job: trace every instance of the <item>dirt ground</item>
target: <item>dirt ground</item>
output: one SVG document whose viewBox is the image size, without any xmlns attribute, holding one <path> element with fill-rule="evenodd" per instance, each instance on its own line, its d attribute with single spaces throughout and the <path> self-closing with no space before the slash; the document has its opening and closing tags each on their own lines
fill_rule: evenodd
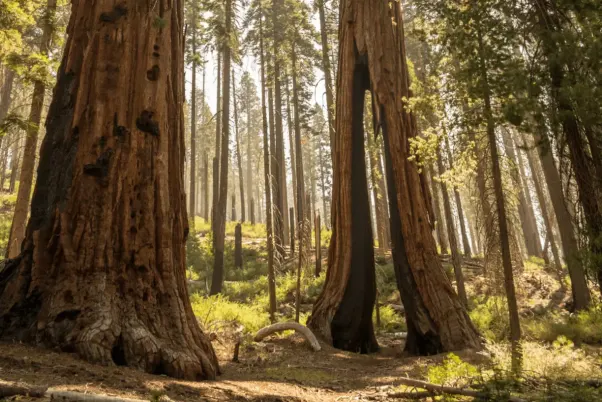
<svg viewBox="0 0 602 402">
<path fill-rule="evenodd" d="M 294 402 L 307 401 L 360 401 L 367 400 L 386 401 L 400 377 L 421 378 L 430 364 L 440 363 L 445 356 L 437 356 L 426 358 L 409 358 L 402 355 L 403 341 L 394 338 L 380 339 L 382 348 L 379 353 L 371 355 L 358 355 L 339 351 L 327 345 L 319 352 L 313 352 L 300 336 L 292 335 L 285 338 L 270 337 L 263 343 L 249 342 L 241 347 L 240 363 L 232 363 L 233 343 L 225 339 L 218 339 L 214 341 L 223 374 L 216 381 L 206 382 L 177 381 L 167 377 L 150 375 L 124 367 L 107 367 L 94 365 L 84 362 L 75 355 L 52 351 L 19 344 L 0 343 L 0 380 L 8 382 L 19 382 L 34 386 L 47 386 L 65 390 L 145 400 L 156 400 L 162 394 L 174 401 L 290 401 Z M 460 355 L 463 359 L 475 362 L 484 358 L 478 354 L 466 352 Z M 22 397 L 18 401 L 29 400 Z"/>
</svg>

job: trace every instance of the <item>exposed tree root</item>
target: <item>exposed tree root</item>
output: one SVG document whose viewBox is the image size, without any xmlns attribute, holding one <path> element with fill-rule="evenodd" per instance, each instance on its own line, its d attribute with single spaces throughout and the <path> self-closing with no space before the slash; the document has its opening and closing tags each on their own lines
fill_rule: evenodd
<svg viewBox="0 0 602 402">
<path fill-rule="evenodd" d="M 288 330 L 293 330 L 302 335 L 309 343 L 314 351 L 321 351 L 321 346 L 317 339 L 310 329 L 298 323 L 294 322 L 287 322 L 283 323 L 279 323 L 275 324 L 265 327 L 258 331 L 254 338 L 254 342 L 259 342 L 268 336 L 278 332 L 282 332 Z"/>
</svg>

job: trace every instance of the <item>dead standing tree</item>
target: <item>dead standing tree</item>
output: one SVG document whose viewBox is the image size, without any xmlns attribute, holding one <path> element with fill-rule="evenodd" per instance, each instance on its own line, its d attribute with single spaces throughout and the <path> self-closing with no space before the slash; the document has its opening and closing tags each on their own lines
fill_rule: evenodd
<svg viewBox="0 0 602 402">
<path fill-rule="evenodd" d="M 408 160 L 408 139 L 416 135 L 416 125 L 413 116 L 406 111 L 403 99 L 410 95 L 400 3 L 366 0 L 342 0 L 339 33 L 340 43 L 336 111 L 336 128 L 333 197 L 333 233 L 329 251 L 328 268 L 325 286 L 313 309 L 308 325 L 337 348 L 353 351 L 370 352 L 378 348 L 373 329 L 372 316 L 376 294 L 373 240 L 371 227 L 365 164 L 363 121 L 365 91 L 372 91 L 375 118 L 384 137 L 394 263 L 398 285 L 405 308 L 408 327 L 407 352 L 419 354 L 429 354 L 480 346 L 479 336 L 451 285 L 438 258 L 427 207 L 430 198 L 415 164 Z"/>
</svg>

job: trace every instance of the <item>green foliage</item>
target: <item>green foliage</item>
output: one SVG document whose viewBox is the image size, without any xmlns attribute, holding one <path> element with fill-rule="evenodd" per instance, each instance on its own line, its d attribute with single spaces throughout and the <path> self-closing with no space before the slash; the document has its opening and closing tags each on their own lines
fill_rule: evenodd
<svg viewBox="0 0 602 402">
<path fill-rule="evenodd" d="M 402 332 L 406 332 L 407 328 L 405 319 L 391 307 L 387 305 L 380 306 L 380 326 L 377 330 L 387 333 Z M 376 322 L 376 310 L 373 313 L 373 322 Z"/>
<path fill-rule="evenodd" d="M 441 364 L 428 367 L 428 381 L 436 384 L 443 385 L 464 386 L 468 385 L 471 379 L 479 375 L 479 371 L 477 367 L 461 360 L 457 355 L 450 353 L 445 358 Z"/>
<path fill-rule="evenodd" d="M 228 300 L 227 296 L 221 295 L 206 297 L 196 294 L 191 297 L 192 308 L 194 313 L 202 327 L 206 330 L 216 330 L 221 326 L 235 324 L 242 325 L 244 333 L 253 333 L 270 324 L 268 313 L 258 306 L 245 303 L 240 303 Z"/>
<path fill-rule="evenodd" d="M 13 214 L 16 203 L 16 198 L 17 194 L 16 192 L 13 194 L 8 194 L 0 193 L 0 251 L 1 255 L 5 255 L 8 243 L 8 239 L 10 234 L 10 230 L 12 222 Z"/>
<path fill-rule="evenodd" d="M 525 270 L 534 272 L 543 270 L 545 266 L 545 262 L 544 262 L 543 258 L 535 257 L 536 256 L 531 256 L 525 261 L 524 262 Z"/>
<path fill-rule="evenodd" d="M 596 305 L 585 311 L 581 311 L 575 314 L 550 313 L 543 317 L 526 321 L 523 326 L 527 335 L 540 341 L 553 342 L 559 338 L 563 337 L 577 344 L 584 343 L 598 345 L 602 344 L 602 306 Z"/>
<path fill-rule="evenodd" d="M 472 308 L 469 313 L 471 320 L 483 336 L 492 341 L 500 341 L 507 338 L 509 331 L 508 315 L 507 304 L 504 298 L 497 296 L 489 297 L 477 297 L 470 301 Z"/>
</svg>

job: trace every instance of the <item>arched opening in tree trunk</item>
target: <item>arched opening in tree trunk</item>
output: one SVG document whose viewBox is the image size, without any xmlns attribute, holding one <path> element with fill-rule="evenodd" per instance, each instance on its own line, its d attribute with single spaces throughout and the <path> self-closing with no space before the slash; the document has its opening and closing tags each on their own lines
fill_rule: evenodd
<svg viewBox="0 0 602 402">
<path fill-rule="evenodd" d="M 370 88 L 370 81 L 367 63 L 360 61 L 356 64 L 353 78 L 352 119 L 351 192 L 351 264 L 347 286 L 345 292 L 332 321 L 331 328 L 333 346 L 340 349 L 364 353 L 370 353 L 378 350 L 378 344 L 375 337 L 372 320 L 372 313 L 376 297 L 374 249 L 374 242 L 371 224 L 368 188 L 366 172 L 364 138 L 364 108 L 366 91 Z"/>
</svg>

